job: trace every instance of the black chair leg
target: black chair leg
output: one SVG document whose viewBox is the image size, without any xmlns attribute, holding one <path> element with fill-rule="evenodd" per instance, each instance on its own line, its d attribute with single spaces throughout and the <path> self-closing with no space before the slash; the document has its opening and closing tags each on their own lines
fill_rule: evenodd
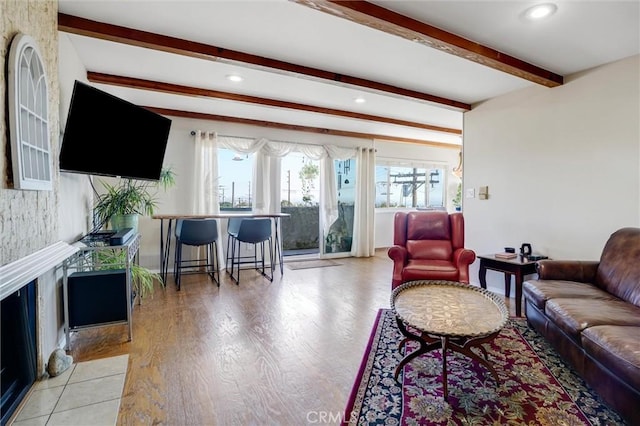
<svg viewBox="0 0 640 426">
<path fill-rule="evenodd" d="M 231 278 L 235 281 L 237 285 L 239 285 L 240 271 L 240 241 L 236 239 L 233 239 L 233 245 L 231 263 Z M 237 277 L 234 277 L 234 271 L 236 265 L 237 267 Z M 236 247 L 237 249 L 238 258 L 236 262 Z M 237 243 L 237 248 L 236 246 Z"/>
<path fill-rule="evenodd" d="M 271 237 L 268 241 L 269 247 L 270 256 L 270 260 L 272 263 L 273 265 L 273 249 Z M 272 283 L 273 279 L 273 270 L 271 267 L 271 274 L 270 276 L 265 273 L 265 277 L 269 279 Z M 263 271 L 265 270 L 264 267 L 264 246 L 263 247 Z M 264 242 L 263 241 L 263 246 L 264 244 Z"/>
<path fill-rule="evenodd" d="M 207 266 L 206 266 L 208 274 L 217 285 L 218 287 L 220 286 L 218 265 L 217 258 L 217 244 L 214 240 L 214 242 L 208 245 L 207 258 Z M 217 277 L 215 276 L 217 272 Z"/>
<path fill-rule="evenodd" d="M 257 244 L 255 243 L 253 244 L 254 258 L 254 267 L 257 271 L 258 270 L 257 257 Z"/>
<path fill-rule="evenodd" d="M 214 261 L 215 273 L 217 276 L 216 282 L 218 287 L 220 287 L 220 261 L 218 257 L 218 255 L 217 242 L 214 242 L 214 247 L 215 253 Z"/>
<path fill-rule="evenodd" d="M 178 243 L 176 248 L 177 252 L 176 254 L 177 260 L 177 270 L 175 273 L 175 280 L 178 292 L 180 290 L 181 286 L 181 273 L 182 251 L 182 245 Z"/>
<path fill-rule="evenodd" d="M 230 258 L 232 262 L 233 260 L 233 251 L 231 245 L 233 242 L 234 244 L 234 239 L 229 233 L 227 240 L 227 246 L 225 264 L 227 272 L 229 272 L 229 264 Z M 229 255 L 231 251 L 231 258 Z"/>
</svg>

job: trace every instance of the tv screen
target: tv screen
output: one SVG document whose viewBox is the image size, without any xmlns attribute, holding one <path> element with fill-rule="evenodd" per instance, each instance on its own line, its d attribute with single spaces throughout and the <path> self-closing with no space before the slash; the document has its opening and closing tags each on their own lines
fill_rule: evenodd
<svg viewBox="0 0 640 426">
<path fill-rule="evenodd" d="M 96 175 L 121 177 L 148 180 L 159 180 L 171 123 L 170 119 L 100 90 L 77 80 L 74 85 L 68 116 L 62 140 L 59 161 L 61 171 Z"/>
</svg>

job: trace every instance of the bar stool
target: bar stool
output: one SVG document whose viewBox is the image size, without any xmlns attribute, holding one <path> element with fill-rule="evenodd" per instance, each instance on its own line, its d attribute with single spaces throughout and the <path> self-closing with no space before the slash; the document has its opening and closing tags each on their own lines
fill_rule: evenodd
<svg viewBox="0 0 640 426">
<path fill-rule="evenodd" d="M 231 277 L 239 286 L 240 268 L 240 264 L 254 263 L 254 268 L 259 271 L 262 275 L 273 282 L 273 270 L 269 276 L 265 268 L 265 242 L 268 242 L 271 262 L 273 259 L 273 254 L 271 224 L 271 220 L 267 218 L 259 219 L 242 219 L 236 236 L 231 238 L 232 244 L 231 273 Z M 241 243 L 252 244 L 254 248 L 254 256 L 241 256 Z M 262 267 L 258 269 L 257 245 L 259 244 L 261 248 L 261 259 Z M 234 274 L 235 265 L 237 268 L 237 278 Z M 245 260 L 250 258 L 254 260 Z"/>
<path fill-rule="evenodd" d="M 219 265 L 217 253 L 218 228 L 216 219 L 179 219 L 176 224 L 175 236 L 176 238 L 176 246 L 174 268 L 174 278 L 179 291 L 181 287 L 181 271 L 184 269 L 190 269 L 204 267 L 207 274 L 211 277 L 218 287 L 220 286 Z M 207 246 L 207 254 L 206 259 L 196 259 L 182 260 L 182 251 L 183 245 L 195 247 Z M 199 271 L 191 271 L 197 273 Z"/>
<path fill-rule="evenodd" d="M 229 262 L 232 258 L 231 254 L 232 252 L 232 244 L 235 244 L 235 240 L 237 237 L 241 222 L 245 218 L 229 218 L 227 224 L 227 241 L 226 260 L 225 264 L 227 272 L 230 269 Z"/>
</svg>

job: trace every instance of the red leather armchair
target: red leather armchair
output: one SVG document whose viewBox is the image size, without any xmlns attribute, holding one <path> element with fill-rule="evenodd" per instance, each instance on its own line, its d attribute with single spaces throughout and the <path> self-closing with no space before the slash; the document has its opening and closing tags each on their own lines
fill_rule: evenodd
<svg viewBox="0 0 640 426">
<path fill-rule="evenodd" d="M 394 246 L 388 249 L 388 255 L 394 262 L 392 281 L 392 289 L 407 281 L 418 280 L 448 280 L 469 283 L 469 265 L 474 262 L 476 256 L 474 251 L 464 248 L 464 219 L 462 213 L 450 213 L 443 211 L 419 211 L 415 212 L 396 212 L 394 219 Z"/>
</svg>

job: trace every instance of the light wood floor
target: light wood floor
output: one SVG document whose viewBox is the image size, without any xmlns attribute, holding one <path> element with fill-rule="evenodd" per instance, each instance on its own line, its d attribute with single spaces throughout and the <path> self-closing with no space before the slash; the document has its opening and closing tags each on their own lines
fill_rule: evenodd
<svg viewBox="0 0 640 426">
<path fill-rule="evenodd" d="M 177 292 L 171 277 L 165 291 L 158 287 L 153 297 L 134 307 L 133 320 L 133 341 L 127 342 L 126 326 L 112 326 L 72 333 L 72 355 L 77 362 L 129 353 L 129 364 L 118 421 L 119 425 L 297 425 L 319 423 L 321 416 L 336 418 L 344 409 L 378 309 L 389 308 L 391 261 L 384 250 L 379 250 L 376 257 L 337 259 L 343 265 L 314 269 L 290 270 L 286 266 L 282 277 L 278 270 L 272 283 L 250 270 L 242 272 L 239 287 L 223 273 L 221 287 L 217 287 L 203 275 L 183 275 L 182 290 Z"/>
</svg>

